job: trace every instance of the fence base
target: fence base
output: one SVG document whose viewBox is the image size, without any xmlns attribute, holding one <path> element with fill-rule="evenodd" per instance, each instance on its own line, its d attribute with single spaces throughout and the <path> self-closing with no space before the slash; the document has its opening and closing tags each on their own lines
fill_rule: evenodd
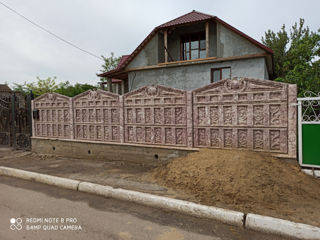
<svg viewBox="0 0 320 240">
<path fill-rule="evenodd" d="M 126 144 L 112 143 L 72 140 L 53 139 L 32 137 L 32 151 L 43 154 L 53 154 L 59 156 L 77 158 L 90 158 L 111 161 L 144 162 L 158 164 L 176 157 L 184 156 L 189 153 L 197 151 L 197 149 L 192 149 L 172 147 L 164 146 L 166 147 L 159 146 Z"/>
</svg>

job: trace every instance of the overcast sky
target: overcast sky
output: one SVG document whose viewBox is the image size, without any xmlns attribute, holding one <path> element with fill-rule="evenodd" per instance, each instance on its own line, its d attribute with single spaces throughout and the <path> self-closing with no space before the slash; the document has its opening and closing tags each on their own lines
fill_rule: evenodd
<svg viewBox="0 0 320 240">
<path fill-rule="evenodd" d="M 154 27 L 194 10 L 217 16 L 260 42 L 267 28 L 277 32 L 284 23 L 288 28 L 301 18 L 305 19 L 307 25 L 314 31 L 320 28 L 320 0 L 271 0 L 267 1 L 255 0 L 211 0 L 205 1 L 197 0 L 193 1 L 187 0 L 178 1 L 168 0 L 155 1 L 149 0 L 144 1 L 130 0 L 125 1 L 121 0 L 114 1 L 100 0 L 30 0 L 26 1 L 20 0 L 0 0 L 4 3 L 25 16 L 63 38 L 99 56 L 101 55 L 110 56 L 110 52 L 114 52 L 116 56 L 130 54 L 151 31 Z M 36 81 L 36 76 L 43 78 L 56 76 L 58 82 L 69 81 L 73 84 L 77 82 L 95 84 L 100 80 L 96 75 L 99 71 L 102 61 L 73 48 L 34 26 L 4 7 L 0 4 L 0 83 L 6 82 L 10 84 Z"/>
</svg>

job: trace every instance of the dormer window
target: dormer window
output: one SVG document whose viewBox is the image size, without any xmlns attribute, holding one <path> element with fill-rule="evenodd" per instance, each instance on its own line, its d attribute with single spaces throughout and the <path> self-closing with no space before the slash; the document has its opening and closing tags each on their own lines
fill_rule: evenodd
<svg viewBox="0 0 320 240">
<path fill-rule="evenodd" d="M 181 60 L 190 60 L 194 59 L 205 58 L 206 56 L 206 47 L 205 32 L 200 32 L 191 34 L 181 36 Z"/>
</svg>

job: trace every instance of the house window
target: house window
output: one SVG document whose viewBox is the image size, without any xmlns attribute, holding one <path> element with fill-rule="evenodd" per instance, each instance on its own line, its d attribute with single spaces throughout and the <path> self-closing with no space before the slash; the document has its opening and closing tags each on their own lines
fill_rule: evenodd
<svg viewBox="0 0 320 240">
<path fill-rule="evenodd" d="M 229 67 L 225 67 L 223 68 L 217 68 L 211 69 L 211 82 L 216 82 L 223 79 L 231 78 L 231 68 Z"/>
<path fill-rule="evenodd" d="M 181 39 L 181 60 L 189 60 L 201 58 L 205 58 L 206 56 L 206 49 L 205 32 L 198 32 L 200 33 L 196 33 L 182 36 Z"/>
</svg>

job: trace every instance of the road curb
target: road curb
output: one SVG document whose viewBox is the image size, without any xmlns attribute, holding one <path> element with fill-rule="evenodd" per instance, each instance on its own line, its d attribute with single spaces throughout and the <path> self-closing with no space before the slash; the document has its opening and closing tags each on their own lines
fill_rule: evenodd
<svg viewBox="0 0 320 240">
<path fill-rule="evenodd" d="M 246 217 L 245 228 L 275 234 L 291 237 L 294 237 L 299 239 L 320 240 L 320 228 L 309 225 L 285 220 L 271 217 L 254 214 L 249 213 Z"/>
<path fill-rule="evenodd" d="M 80 183 L 80 181 L 69 179 L 54 176 L 43 174 L 28 171 L 17 169 L 5 167 L 0 167 L 0 175 L 8 176 L 13 177 L 20 178 L 26 180 L 30 180 L 55 186 L 73 190 L 77 190 Z"/>
<path fill-rule="evenodd" d="M 248 229 L 297 238 L 301 239 L 320 240 L 320 228 L 306 224 L 298 223 L 276 218 L 254 214 L 250 213 L 246 215 L 240 212 L 202 205 L 190 202 L 134 191 L 91 183 L 64 178 L 17 169 L 5 167 L 0 167 L 0 175 L 19 178 L 26 180 L 31 180 L 68 189 L 79 191 L 122 200 L 134 202 L 140 204 L 164 209 L 173 211 L 198 217 L 213 219 L 229 224 L 239 226 L 243 226 Z"/>
<path fill-rule="evenodd" d="M 213 219 L 229 224 L 238 226 L 243 227 L 244 213 L 223 209 L 221 208 L 211 207 L 194 203 L 181 200 L 173 199 L 165 197 L 144 193 L 107 186 L 85 182 L 81 182 L 79 186 L 78 190 L 82 192 L 91 193 L 104 196 L 137 203 L 149 206 L 177 212 L 199 217 Z"/>
</svg>

